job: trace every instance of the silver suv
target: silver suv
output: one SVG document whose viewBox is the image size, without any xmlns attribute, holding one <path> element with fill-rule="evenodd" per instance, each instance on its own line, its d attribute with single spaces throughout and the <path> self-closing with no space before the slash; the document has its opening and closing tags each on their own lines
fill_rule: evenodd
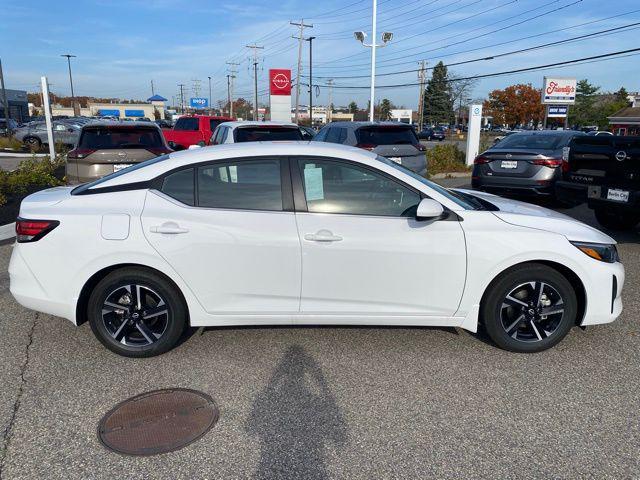
<svg viewBox="0 0 640 480">
<path fill-rule="evenodd" d="M 425 175 L 427 171 L 427 162 L 425 152 L 425 147 L 421 145 L 412 125 L 396 122 L 335 122 L 327 125 L 316 134 L 312 141 L 336 143 L 353 146 L 369 150 L 397 163 L 421 175 Z"/>
</svg>

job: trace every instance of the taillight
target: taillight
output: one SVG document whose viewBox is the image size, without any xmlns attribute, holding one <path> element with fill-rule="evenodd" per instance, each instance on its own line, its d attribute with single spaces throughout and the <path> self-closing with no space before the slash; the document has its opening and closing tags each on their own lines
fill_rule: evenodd
<svg viewBox="0 0 640 480">
<path fill-rule="evenodd" d="M 485 164 L 490 162 L 491 160 L 490 158 L 482 155 L 478 155 L 474 160 L 474 164 Z"/>
<path fill-rule="evenodd" d="M 30 220 L 18 218 L 15 224 L 17 243 L 25 243 L 39 240 L 59 225 L 60 222 L 55 220 Z"/>
<path fill-rule="evenodd" d="M 371 151 L 376 148 L 376 145 L 372 144 L 363 143 L 359 143 L 355 145 L 356 147 L 364 149 Z"/>
<path fill-rule="evenodd" d="M 532 164 L 537 165 L 546 166 L 552 168 L 556 168 L 562 165 L 563 162 L 562 159 L 546 158 L 544 159 L 536 159 L 532 161 Z"/>
<path fill-rule="evenodd" d="M 564 173 L 568 173 L 570 170 L 570 165 L 568 161 L 564 160 L 562 162 L 562 172 Z"/>
<path fill-rule="evenodd" d="M 91 149 L 76 148 L 72 150 L 67 153 L 67 158 L 76 159 L 81 159 L 95 152 L 95 150 Z"/>
<path fill-rule="evenodd" d="M 151 147 L 149 148 L 145 149 L 152 153 L 159 156 L 165 154 L 172 153 L 173 150 L 167 149 L 169 148 L 159 147 Z"/>
</svg>

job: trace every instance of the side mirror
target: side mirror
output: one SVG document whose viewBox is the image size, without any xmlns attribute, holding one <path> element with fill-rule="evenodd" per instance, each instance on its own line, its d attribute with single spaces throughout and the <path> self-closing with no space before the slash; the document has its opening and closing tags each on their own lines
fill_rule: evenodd
<svg viewBox="0 0 640 480">
<path fill-rule="evenodd" d="M 417 208 L 416 217 L 417 220 L 422 220 L 437 219 L 441 217 L 444 213 L 444 209 L 442 205 L 438 202 L 432 199 L 424 198 L 420 202 Z"/>
</svg>

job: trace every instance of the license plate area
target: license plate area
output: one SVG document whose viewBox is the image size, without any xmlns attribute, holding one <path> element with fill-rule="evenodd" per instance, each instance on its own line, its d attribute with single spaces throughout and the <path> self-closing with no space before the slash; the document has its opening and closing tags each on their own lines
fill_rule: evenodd
<svg viewBox="0 0 640 480">
<path fill-rule="evenodd" d="M 518 161 L 516 160 L 502 160 L 500 164 L 500 167 L 506 169 L 516 169 L 518 166 Z"/>
<path fill-rule="evenodd" d="M 124 169 L 129 167 L 133 165 L 134 164 L 114 164 L 113 167 L 114 172 L 117 172 Z"/>
<path fill-rule="evenodd" d="M 617 189 L 608 189 L 607 194 L 607 200 L 611 200 L 614 201 L 624 203 L 628 202 L 629 198 L 629 191 Z"/>
</svg>

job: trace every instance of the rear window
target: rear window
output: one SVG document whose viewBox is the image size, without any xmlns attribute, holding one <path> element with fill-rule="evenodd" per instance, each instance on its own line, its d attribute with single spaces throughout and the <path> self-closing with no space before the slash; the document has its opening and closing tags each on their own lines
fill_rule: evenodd
<svg viewBox="0 0 640 480">
<path fill-rule="evenodd" d="M 210 130 L 213 132 L 219 124 L 223 123 L 224 121 L 225 120 L 214 119 L 210 119 Z"/>
<path fill-rule="evenodd" d="M 234 142 L 237 143 L 247 142 L 266 141 L 293 140 L 303 140 L 300 130 L 296 127 L 262 126 L 257 126 L 255 127 L 245 127 L 237 128 L 234 132 Z"/>
<path fill-rule="evenodd" d="M 199 131 L 199 119 L 194 117 L 183 117 L 178 119 L 174 126 L 174 130 L 189 131 Z"/>
<path fill-rule="evenodd" d="M 119 148 L 136 149 L 161 148 L 164 146 L 160 132 L 156 128 L 116 127 L 91 127 L 83 130 L 78 146 L 80 148 L 97 150 L 102 149 L 121 149 Z"/>
<path fill-rule="evenodd" d="M 418 144 L 419 142 L 413 128 L 409 127 L 381 126 L 372 126 L 368 127 L 361 127 L 356 132 L 358 143 L 363 144 L 376 146 L 381 145 Z"/>
<path fill-rule="evenodd" d="M 572 137 L 564 135 L 534 134 L 513 134 L 504 138 L 499 144 L 498 148 L 536 149 L 549 150 L 557 149 L 567 145 Z"/>
</svg>

